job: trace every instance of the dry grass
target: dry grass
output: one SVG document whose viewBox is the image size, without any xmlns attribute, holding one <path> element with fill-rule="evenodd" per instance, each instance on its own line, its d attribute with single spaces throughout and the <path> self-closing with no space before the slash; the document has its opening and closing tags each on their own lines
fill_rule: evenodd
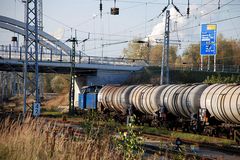
<svg viewBox="0 0 240 160">
<path fill-rule="evenodd" d="M 54 98 L 44 102 L 43 103 L 42 105 L 47 108 L 51 107 L 66 106 L 67 106 L 69 102 L 68 101 L 68 95 L 69 97 L 68 93 L 64 93 L 60 94 L 55 97 Z"/>
<path fill-rule="evenodd" d="M 52 159 L 74 160 L 101 159 L 110 159 L 114 159 L 119 160 L 123 158 L 120 152 L 116 150 L 113 146 L 111 142 L 111 137 L 107 134 L 100 134 L 100 129 L 96 130 L 90 134 L 81 134 L 76 135 L 71 128 L 67 128 L 61 127 L 53 123 L 47 123 L 42 119 L 32 119 L 31 117 L 27 117 L 21 124 L 20 121 L 12 121 L 9 119 L 4 120 L 0 125 L 0 159 L 19 160 L 24 160 L 41 159 L 45 160 Z"/>
</svg>

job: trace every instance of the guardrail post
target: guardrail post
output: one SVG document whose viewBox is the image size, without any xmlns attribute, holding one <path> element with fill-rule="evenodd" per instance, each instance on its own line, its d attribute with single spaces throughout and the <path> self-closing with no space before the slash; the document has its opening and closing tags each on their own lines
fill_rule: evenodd
<svg viewBox="0 0 240 160">
<path fill-rule="evenodd" d="M 20 47 L 20 60 L 22 60 L 22 47 Z"/>
<path fill-rule="evenodd" d="M 8 46 L 5 46 L 5 52 L 8 52 Z"/>
<path fill-rule="evenodd" d="M 4 45 L 1 45 L 1 51 L 4 51 Z"/>
<path fill-rule="evenodd" d="M 81 63 L 81 56 L 82 52 L 80 50 L 79 52 L 79 63 Z"/>
<path fill-rule="evenodd" d="M 62 54 L 63 54 L 61 49 L 60 54 L 60 60 L 62 63 Z"/>
<path fill-rule="evenodd" d="M 50 60 L 52 63 L 52 50 L 51 48 L 50 56 Z"/>
<path fill-rule="evenodd" d="M 11 59 L 11 44 L 9 44 L 9 59 Z"/>
</svg>

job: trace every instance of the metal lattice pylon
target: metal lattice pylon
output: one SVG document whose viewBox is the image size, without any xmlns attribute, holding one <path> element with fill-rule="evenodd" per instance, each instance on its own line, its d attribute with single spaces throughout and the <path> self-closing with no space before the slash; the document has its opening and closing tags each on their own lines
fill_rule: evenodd
<svg viewBox="0 0 240 160">
<path fill-rule="evenodd" d="M 28 107 L 33 109 L 33 115 L 37 117 L 40 113 L 40 108 L 39 87 L 39 83 L 38 62 L 38 44 L 39 40 L 38 33 L 38 0 L 26 0 L 25 7 L 25 18 L 26 26 L 25 33 L 26 31 L 25 38 L 25 51 L 24 72 L 24 104 L 23 113 L 25 114 L 27 110 L 27 106 Z M 27 98 L 31 95 L 35 98 L 35 102 L 32 104 L 28 104 L 27 102 Z M 29 77 L 29 73 L 30 69 L 33 73 L 33 76 Z M 30 26 L 34 26 L 34 31 L 29 30 Z M 31 36 L 35 37 L 33 38 L 35 39 L 30 39 Z"/>
<path fill-rule="evenodd" d="M 170 37 L 169 32 L 170 34 L 169 30 L 170 26 L 170 12 L 168 9 L 166 12 L 165 30 L 164 39 L 164 43 L 162 55 L 162 59 L 161 72 L 161 76 L 160 83 L 161 85 L 164 84 L 164 72 L 166 68 L 166 84 L 169 84 L 169 41 Z"/>
<path fill-rule="evenodd" d="M 70 84 L 69 99 L 69 112 L 70 114 L 74 114 L 74 101 L 75 85 L 75 58 L 76 48 L 75 46 L 77 42 L 76 38 L 72 38 L 67 41 L 72 42 L 72 48 L 70 60 L 71 64 L 70 73 Z"/>
<path fill-rule="evenodd" d="M 37 3 L 38 6 L 37 7 L 38 12 L 37 10 L 38 17 L 37 15 L 38 23 L 38 29 L 39 31 L 43 31 L 43 0 L 38 0 Z M 44 84 L 43 73 L 39 73 L 39 87 L 40 97 L 43 97 L 44 89 Z M 39 44 L 39 56 L 41 56 L 43 51 L 43 46 L 40 46 Z M 42 41 L 42 39 L 43 38 L 39 37 L 39 41 Z"/>
</svg>

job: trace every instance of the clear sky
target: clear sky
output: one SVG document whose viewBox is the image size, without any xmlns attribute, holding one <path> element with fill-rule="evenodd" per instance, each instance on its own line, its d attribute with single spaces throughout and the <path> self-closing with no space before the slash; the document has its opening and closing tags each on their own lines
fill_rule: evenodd
<svg viewBox="0 0 240 160">
<path fill-rule="evenodd" d="M 71 35 L 71 27 L 74 35 L 75 28 L 77 31 L 77 36 L 80 41 L 86 38 L 90 32 L 90 38 L 85 44 L 85 50 L 86 54 L 91 55 L 101 56 L 102 44 L 107 44 L 116 43 L 124 41 L 130 41 L 136 38 L 144 38 L 149 36 L 152 41 L 156 38 L 163 38 L 165 13 L 158 18 L 157 17 L 166 5 L 168 0 L 116 0 L 116 7 L 120 7 L 120 15 L 114 16 L 109 14 L 110 8 L 114 6 L 114 0 L 103 0 L 103 15 L 101 20 L 99 13 L 99 0 L 43 0 L 43 10 L 44 30 L 65 42 Z M 172 6 L 168 6 L 171 12 L 171 32 L 170 39 L 183 41 L 179 47 L 179 54 L 191 43 L 199 43 L 200 37 L 200 24 L 205 23 L 213 23 L 218 25 L 218 33 L 222 33 L 226 38 L 240 39 L 240 0 L 190 0 L 190 17 L 187 18 L 186 13 L 188 0 L 173 0 L 174 4 L 178 7 L 183 15 L 178 14 Z M 0 15 L 3 15 L 23 21 L 24 17 L 24 7 L 21 0 L 0 0 Z M 127 46 L 127 42 L 126 44 L 105 45 L 103 49 L 104 56 L 121 57 L 123 48 Z M 11 43 L 11 38 L 14 34 L 0 28 L 0 44 L 7 44 Z M 84 49 L 80 43 L 77 48 L 80 50 Z M 218 9 L 218 4 L 220 1 L 220 9 Z M 70 46 L 72 44 L 65 43 Z"/>
</svg>

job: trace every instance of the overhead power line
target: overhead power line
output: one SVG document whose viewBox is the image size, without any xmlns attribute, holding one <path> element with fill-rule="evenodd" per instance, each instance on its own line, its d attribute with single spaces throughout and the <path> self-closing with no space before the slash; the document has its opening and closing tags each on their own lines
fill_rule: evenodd
<svg viewBox="0 0 240 160">
<path fill-rule="evenodd" d="M 138 1 L 122 0 L 118 0 L 118 3 L 129 3 L 140 4 L 144 4 L 147 2 L 142 1 Z M 150 2 L 147 4 L 156 5 L 166 5 L 166 3 L 160 2 Z M 218 3 L 213 3 L 212 4 L 213 0 L 210 0 L 210 1 L 204 4 L 204 6 L 209 5 L 218 5 Z M 175 4 L 178 5 L 182 5 L 186 6 L 189 4 L 187 3 L 176 2 Z M 200 3 L 192 3 L 192 5 L 203 5 Z M 230 4 L 233 5 L 240 5 L 240 3 L 236 3 L 234 4 Z M 104 0 L 102 1 L 107 1 L 111 2 L 110 1 L 112 2 L 112 0 Z"/>
</svg>

